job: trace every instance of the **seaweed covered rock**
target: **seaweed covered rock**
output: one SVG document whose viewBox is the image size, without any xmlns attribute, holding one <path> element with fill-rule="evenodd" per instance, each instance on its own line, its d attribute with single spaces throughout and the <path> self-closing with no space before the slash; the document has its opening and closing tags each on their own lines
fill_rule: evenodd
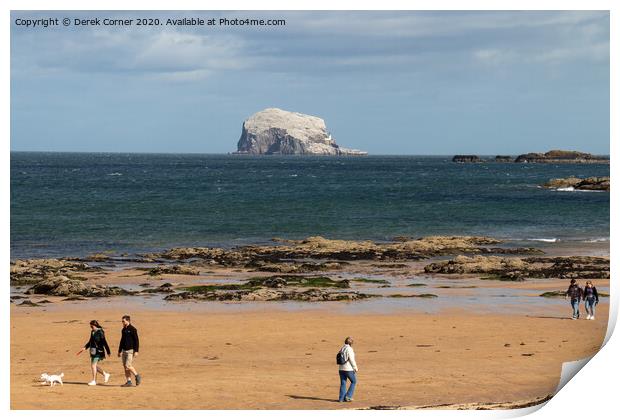
<svg viewBox="0 0 620 420">
<path fill-rule="evenodd" d="M 152 276 L 156 276 L 164 274 L 192 275 L 199 275 L 200 271 L 198 268 L 186 265 L 159 265 L 148 270 L 148 274 Z"/>
<path fill-rule="evenodd" d="M 609 278 L 610 274 L 609 258 L 601 257 L 582 257 L 578 256 L 568 257 L 539 257 L 517 258 L 506 258 L 491 256 L 475 256 L 471 257 L 459 256 L 451 260 L 433 263 L 424 267 L 425 273 L 452 274 L 483 274 L 495 276 L 501 280 L 521 280 L 527 277 L 534 278 L 570 278 L 580 279 Z"/>
<path fill-rule="evenodd" d="M 56 276 L 40 281 L 27 290 L 25 294 L 40 294 L 56 296 L 73 296 L 100 297 L 124 295 L 128 295 L 133 293 L 116 286 L 88 285 L 82 281 L 77 279 L 72 279 L 65 276 Z"/>
<path fill-rule="evenodd" d="M 260 286 L 273 288 L 290 287 L 318 287 L 341 288 L 346 288 L 350 287 L 350 282 L 347 280 L 332 280 L 331 278 L 322 276 L 318 277 L 311 277 L 287 275 L 289 276 L 281 276 L 259 277 L 248 280 L 245 284 L 250 287 L 256 287 Z"/>
<path fill-rule="evenodd" d="M 342 267 L 346 261 L 363 260 L 416 260 L 443 255 L 455 255 L 460 253 L 483 254 L 538 254 L 543 252 L 533 248 L 513 248 L 490 246 L 502 243 L 497 239 L 479 236 L 431 236 L 415 239 L 403 237 L 394 242 L 378 243 L 370 241 L 358 241 L 329 239 L 317 236 L 299 240 L 287 240 L 282 245 L 266 246 L 244 246 L 230 250 L 219 248 L 175 248 L 159 254 L 152 254 L 151 257 L 175 260 L 201 260 L 206 264 L 216 264 L 228 267 L 234 266 L 275 272 L 290 273 L 337 269 Z M 325 262 L 311 262 L 307 260 L 328 260 Z"/>
<path fill-rule="evenodd" d="M 95 271 L 99 269 L 90 266 L 82 262 L 78 262 L 61 259 L 38 259 L 20 260 L 18 259 L 11 263 L 10 272 L 10 280 L 11 284 L 34 284 L 46 278 L 61 275 L 70 276 L 83 271 Z"/>
<path fill-rule="evenodd" d="M 318 289 L 296 290 L 271 289 L 267 288 L 259 288 L 257 289 L 235 290 L 219 290 L 191 291 L 181 292 L 167 296 L 163 299 L 170 301 L 197 300 L 222 301 L 306 301 L 310 302 L 325 301 L 348 301 L 364 299 L 377 296 L 368 294 L 350 291 L 337 292 Z"/>
</svg>

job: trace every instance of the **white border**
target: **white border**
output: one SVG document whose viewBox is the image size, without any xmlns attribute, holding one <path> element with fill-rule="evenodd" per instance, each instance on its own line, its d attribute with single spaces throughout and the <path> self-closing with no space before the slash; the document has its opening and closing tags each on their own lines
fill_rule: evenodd
<svg viewBox="0 0 620 420">
<path fill-rule="evenodd" d="M 4 215 L 2 253 L 2 272 L 9 273 L 9 246 L 10 208 L 9 204 L 10 170 L 9 140 L 10 136 L 10 9 L 23 10 L 244 10 L 441 10 L 611 10 L 611 138 L 610 151 L 614 162 L 617 155 L 618 127 L 618 87 L 616 82 L 618 71 L 618 2 L 598 0 L 584 1 L 523 0 L 519 1 L 510 0 L 440 1 L 407 1 L 385 0 L 371 4 L 363 4 L 353 1 L 300 0 L 295 2 L 268 0 L 260 1 L 216 1 L 182 0 L 173 2 L 125 0 L 96 1 L 58 0 L 53 2 L 38 0 L 9 1 L 2 2 L 2 29 L 0 37 L 4 58 L 2 62 L 2 81 L 1 124 L 3 145 L 2 162 L 5 174 L 1 183 Z M 617 319 L 618 301 L 618 289 L 612 281 L 611 294 L 610 325 L 607 344 L 588 364 L 586 368 L 573 379 L 550 401 L 540 410 L 530 416 L 536 419 L 565 418 L 608 418 L 614 412 L 620 364 L 614 354 L 620 354 L 618 338 L 610 335 Z M 284 418 L 292 415 L 303 418 L 310 418 L 319 415 L 329 417 L 383 417 L 452 418 L 456 416 L 466 418 L 488 418 L 513 417 L 532 410 L 516 410 L 509 412 L 429 411 L 361 412 L 324 411 L 319 413 L 311 411 L 280 412 L 254 411 L 187 411 L 175 412 L 175 416 L 196 418 L 201 417 L 236 418 L 241 415 L 256 418 Z M 3 411 L 8 411 L 10 402 L 9 351 L 9 301 L 2 297 L 0 304 L 4 318 L 2 347 L 0 345 L 0 358 L 4 367 L 1 382 L 1 398 Z M 42 417 L 50 418 L 83 418 L 87 413 L 79 411 L 63 412 L 35 412 L 13 411 L 8 413 L 11 417 L 18 418 Z M 112 415 L 164 418 L 170 414 L 166 411 L 93 413 L 96 417 Z M 611 229 L 612 280 L 618 274 L 615 242 L 617 227 L 612 218 Z M 611 212 L 619 207 L 614 189 L 611 194 Z M 7 278 L 3 289 L 5 298 L 9 293 L 9 283 Z M 618 180 L 618 172 L 612 164 L 611 177 Z M 593 398 L 594 404 L 585 403 L 586 394 Z"/>
</svg>

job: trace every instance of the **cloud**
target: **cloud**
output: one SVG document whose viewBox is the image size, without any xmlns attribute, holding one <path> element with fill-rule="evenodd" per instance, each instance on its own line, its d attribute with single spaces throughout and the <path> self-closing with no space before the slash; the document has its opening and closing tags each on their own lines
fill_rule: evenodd
<svg viewBox="0 0 620 420">
<path fill-rule="evenodd" d="M 83 28 L 53 31 L 35 31 L 12 27 L 12 70 L 16 73 L 31 71 L 56 75 L 60 72 L 115 73 L 177 81 L 195 81 L 227 72 L 246 72 L 259 71 L 293 73 L 308 77 L 360 71 L 408 72 L 414 67 L 430 69 L 470 66 L 535 65 L 555 65 L 574 60 L 608 63 L 609 57 L 609 12 L 570 12 L 503 11 L 497 12 L 281 12 L 273 11 L 251 12 L 149 12 L 149 17 L 222 16 L 286 18 L 286 27 L 225 27 L 203 28 L 190 27 L 140 28 Z M 100 12 L 109 17 L 133 17 L 135 12 Z M 14 17 L 29 12 L 12 12 Z"/>
</svg>

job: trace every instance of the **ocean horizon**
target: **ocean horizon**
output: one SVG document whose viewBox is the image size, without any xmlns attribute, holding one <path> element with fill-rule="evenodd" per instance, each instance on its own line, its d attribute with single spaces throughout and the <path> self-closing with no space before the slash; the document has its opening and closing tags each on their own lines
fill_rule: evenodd
<svg viewBox="0 0 620 420">
<path fill-rule="evenodd" d="M 367 155 L 345 155 L 337 156 L 315 155 L 292 155 L 270 154 L 259 155 L 237 154 L 233 151 L 227 152 L 164 152 L 132 151 L 123 152 L 115 151 L 57 151 L 35 150 L 10 150 L 10 154 L 17 153 L 27 154 L 31 153 L 50 154 L 99 154 L 122 155 L 168 155 L 172 156 L 179 155 L 192 155 L 219 156 L 223 155 L 263 157 L 282 156 L 286 156 L 298 158 L 329 157 L 330 158 L 355 158 L 380 157 L 436 157 L 451 158 L 457 155 L 476 155 L 481 157 L 492 158 L 499 156 L 508 156 L 515 157 L 529 152 L 519 153 L 505 153 L 501 152 L 495 153 L 479 153 L 464 151 L 466 152 L 457 152 L 449 154 L 397 154 L 385 153 L 377 154 L 369 152 Z M 611 154 L 607 153 L 585 152 L 596 156 L 609 158 Z"/>
</svg>

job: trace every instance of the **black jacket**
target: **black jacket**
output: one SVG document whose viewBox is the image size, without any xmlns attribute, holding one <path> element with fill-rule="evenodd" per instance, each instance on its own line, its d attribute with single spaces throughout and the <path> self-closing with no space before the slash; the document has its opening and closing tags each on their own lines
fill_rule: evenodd
<svg viewBox="0 0 620 420">
<path fill-rule="evenodd" d="M 570 297 L 572 299 L 581 300 L 583 296 L 583 289 L 575 284 L 569 286 L 568 290 L 566 292 L 566 296 Z"/>
<path fill-rule="evenodd" d="M 129 324 L 127 327 L 123 327 L 121 334 L 121 339 L 119 345 L 119 353 L 123 351 L 132 350 L 135 352 L 139 352 L 139 340 L 137 330 L 133 325 Z"/>
<path fill-rule="evenodd" d="M 103 329 L 100 328 L 94 331 L 91 331 L 91 335 L 88 342 L 84 346 L 85 349 L 95 348 L 97 352 L 96 356 L 102 359 L 105 358 L 105 352 L 107 352 L 107 355 L 110 355 L 110 349 L 107 342 Z"/>
<path fill-rule="evenodd" d="M 586 286 L 583 293 L 584 299 L 590 295 L 594 296 L 597 303 L 599 302 L 599 297 L 595 286 L 591 287 Z"/>
</svg>

